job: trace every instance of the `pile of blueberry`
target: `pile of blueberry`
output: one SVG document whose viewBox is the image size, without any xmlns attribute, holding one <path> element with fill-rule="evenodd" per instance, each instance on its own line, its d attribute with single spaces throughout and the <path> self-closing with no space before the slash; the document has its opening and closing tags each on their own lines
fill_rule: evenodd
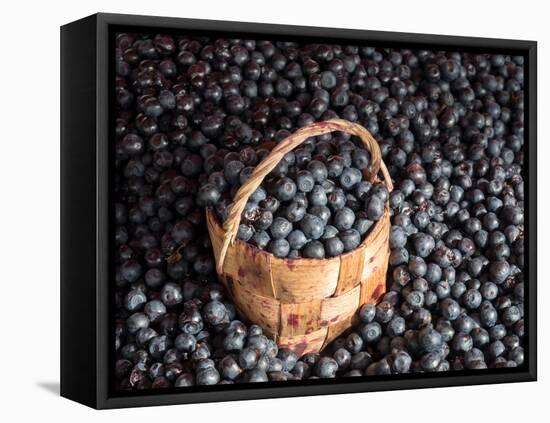
<svg viewBox="0 0 550 423">
<path fill-rule="evenodd" d="M 524 362 L 524 198 L 523 164 L 524 128 L 523 56 L 391 49 L 336 45 L 121 33 L 116 37 L 116 271 L 115 372 L 118 389 L 141 389 L 236 383 L 521 366 Z M 266 153 L 263 142 L 277 143 L 307 123 L 339 117 L 365 126 L 378 141 L 396 188 L 389 194 L 383 184 L 370 185 L 358 175 L 371 159 L 354 138 L 340 133 L 312 138 L 286 157 L 251 198 L 243 217 L 238 237 L 283 257 L 326 257 L 355 248 L 381 214 L 387 199 L 391 215 L 390 256 L 386 293 L 379 304 L 361 307 L 358 324 L 320 353 L 299 357 L 280 347 L 257 326 L 244 324 L 216 277 L 210 240 L 206 228 L 204 207 L 212 204 L 223 221 L 231 197 Z"/>
<path fill-rule="evenodd" d="M 333 257 L 357 248 L 375 222 L 384 215 L 384 205 L 389 199 L 388 190 L 383 183 L 372 184 L 365 179 L 362 171 L 370 166 L 370 156 L 368 151 L 360 145 L 360 141 L 328 135 L 317 141 L 311 138 L 299 148 L 286 154 L 283 159 L 249 198 L 242 215 L 237 238 L 251 243 L 261 249 L 266 249 L 277 257 L 301 258 L 318 258 Z M 225 166 L 209 175 L 208 183 L 201 186 L 198 193 L 199 205 L 213 206 L 222 222 L 226 220 L 229 207 L 236 191 L 246 181 L 261 159 L 270 152 L 266 149 L 246 147 L 238 152 L 228 152 L 224 149 L 216 151 L 220 157 L 218 161 Z"/>
</svg>

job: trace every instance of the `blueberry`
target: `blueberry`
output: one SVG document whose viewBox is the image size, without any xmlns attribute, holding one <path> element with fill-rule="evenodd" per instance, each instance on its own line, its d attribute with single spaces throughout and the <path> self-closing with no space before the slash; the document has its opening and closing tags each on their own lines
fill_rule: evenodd
<svg viewBox="0 0 550 423">
<path fill-rule="evenodd" d="M 441 352 L 437 351 L 433 351 L 435 352 L 430 352 L 423 355 L 420 359 L 420 365 L 423 370 L 428 371 L 434 371 L 438 367 L 442 360 Z"/>
<path fill-rule="evenodd" d="M 482 303 L 480 310 L 480 321 L 483 326 L 487 328 L 493 327 L 496 323 L 498 317 L 498 313 L 491 303 Z"/>
<path fill-rule="evenodd" d="M 256 349 L 252 347 L 245 347 L 239 355 L 239 364 L 241 368 L 246 370 L 253 369 L 256 365 L 260 356 Z"/>
<path fill-rule="evenodd" d="M 366 168 L 370 165 L 370 155 L 368 151 L 364 149 L 355 149 L 352 153 L 352 161 L 354 166 L 359 169 L 362 170 Z"/>
<path fill-rule="evenodd" d="M 253 235 L 251 239 L 251 243 L 261 249 L 265 249 L 269 243 L 271 239 L 269 235 L 266 231 L 262 230 L 262 231 L 257 232 Z"/>
<path fill-rule="evenodd" d="M 480 292 L 484 300 L 493 300 L 497 297 L 498 293 L 498 286 L 495 284 L 491 282 L 485 282 L 480 288 Z"/>
<path fill-rule="evenodd" d="M 497 284 L 503 283 L 510 273 L 510 265 L 505 261 L 495 261 L 490 264 L 489 268 L 489 272 L 493 282 Z"/>
<path fill-rule="evenodd" d="M 330 209 L 328 207 L 320 205 L 316 205 L 309 208 L 309 214 L 319 217 L 322 221 L 324 225 L 327 225 L 331 215 Z"/>
<path fill-rule="evenodd" d="M 249 326 L 247 334 L 249 337 L 261 335 L 263 334 L 263 330 L 259 325 L 253 324 Z"/>
<path fill-rule="evenodd" d="M 276 180 L 273 186 L 272 194 L 281 202 L 288 201 L 292 200 L 295 195 L 297 191 L 297 187 L 293 180 L 287 177 L 283 177 Z"/>
<path fill-rule="evenodd" d="M 341 156 L 334 155 L 327 158 L 327 171 L 328 177 L 333 178 L 337 178 L 341 175 L 343 171 L 345 166 L 344 161 Z"/>
<path fill-rule="evenodd" d="M 289 372 L 293 370 L 295 365 L 296 365 L 298 359 L 295 353 L 288 349 L 283 348 L 281 349 L 280 349 L 277 356 L 281 361 L 283 366 L 283 370 Z"/>
<path fill-rule="evenodd" d="M 372 187 L 371 191 L 370 191 L 372 195 L 376 195 L 377 196 L 385 203 L 389 200 L 389 192 L 385 185 L 386 184 L 378 183 L 373 186 Z"/>
<path fill-rule="evenodd" d="M 493 340 L 499 340 L 503 339 L 506 335 L 507 331 L 505 326 L 501 324 L 497 324 L 492 327 L 489 330 L 490 339 Z"/>
<path fill-rule="evenodd" d="M 362 178 L 361 170 L 354 168 L 347 167 L 343 169 L 343 170 L 339 178 L 340 185 L 345 189 L 349 190 L 353 188 L 356 184 L 360 182 Z"/>
<path fill-rule="evenodd" d="M 242 370 L 237 360 L 233 356 L 229 355 L 222 358 L 219 363 L 219 371 L 220 375 L 223 379 L 234 380 L 238 378 L 242 372 Z"/>
<path fill-rule="evenodd" d="M 285 239 L 274 239 L 269 243 L 268 247 L 268 251 L 270 252 L 277 257 L 282 258 L 287 257 L 290 251 L 290 246 L 287 240 Z"/>
<path fill-rule="evenodd" d="M 245 335 L 237 332 L 232 332 L 227 334 L 223 341 L 223 347 L 225 351 L 230 352 L 236 352 L 241 350 L 244 348 L 245 340 Z"/>
<path fill-rule="evenodd" d="M 420 347 L 426 352 L 431 352 L 439 350 L 441 348 L 443 340 L 441 334 L 434 329 L 429 326 L 426 326 L 419 331 L 418 339 Z"/>
<path fill-rule="evenodd" d="M 312 240 L 305 245 L 303 251 L 303 256 L 307 258 L 315 258 L 320 259 L 325 258 L 325 250 L 322 242 L 316 240 Z"/>
<path fill-rule="evenodd" d="M 311 174 L 316 182 L 319 183 L 323 182 L 328 176 L 328 172 L 327 168 L 323 162 L 316 160 L 311 160 L 307 165 L 307 169 Z"/>
<path fill-rule="evenodd" d="M 384 202 L 379 196 L 375 195 L 371 195 L 365 202 L 365 209 L 369 220 L 376 221 L 382 217 L 384 213 Z"/>
<path fill-rule="evenodd" d="M 147 347 L 147 346 L 152 339 L 158 336 L 158 333 L 153 329 L 149 327 L 145 327 L 140 329 L 137 331 L 135 338 L 137 344 L 142 347 Z"/>
<path fill-rule="evenodd" d="M 164 356 L 165 352 L 172 346 L 172 339 L 164 335 L 161 336 L 157 336 L 151 339 L 148 346 L 148 350 L 152 357 L 158 359 Z"/>
<path fill-rule="evenodd" d="M 326 225 L 322 236 L 322 239 L 326 240 L 335 237 L 338 233 L 339 231 L 332 225 Z"/>
<path fill-rule="evenodd" d="M 368 366 L 365 372 L 365 375 L 369 376 L 378 375 L 386 375 L 391 373 L 391 369 L 390 365 L 386 359 L 382 359 L 382 360 L 373 363 Z"/>
<path fill-rule="evenodd" d="M 202 314 L 204 317 L 204 321 L 212 325 L 217 325 L 223 322 L 227 319 L 227 310 L 225 306 L 222 302 L 218 301 L 210 301 L 204 306 L 202 310 Z"/>
<path fill-rule="evenodd" d="M 404 229 L 400 226 L 396 225 L 392 225 L 390 233 L 390 247 L 393 248 L 401 248 L 405 247 L 407 240 L 407 235 Z"/>
<path fill-rule="evenodd" d="M 501 319 L 504 325 L 508 326 L 512 326 L 513 325 L 521 319 L 521 314 L 519 308 L 516 306 L 511 306 L 507 308 L 502 312 Z"/>
<path fill-rule="evenodd" d="M 487 347 L 487 349 L 488 355 L 493 358 L 495 358 L 500 357 L 505 351 L 505 347 L 501 340 L 497 340 L 493 342 Z"/>
<path fill-rule="evenodd" d="M 462 302 L 466 308 L 471 309 L 477 309 L 480 305 L 482 301 L 482 295 L 479 290 L 473 289 L 468 289 L 462 296 Z"/>
<path fill-rule="evenodd" d="M 334 378 L 338 369 L 338 363 L 333 358 L 329 357 L 322 357 L 319 361 L 316 366 L 316 374 L 321 378 Z"/>
<path fill-rule="evenodd" d="M 460 311 L 460 307 L 458 303 L 454 300 L 450 298 L 445 298 L 440 305 L 441 309 L 441 313 L 444 318 L 448 320 L 456 320 L 459 316 Z"/>
<path fill-rule="evenodd" d="M 508 353 L 508 359 L 513 361 L 519 366 L 520 366 L 525 363 L 524 362 L 524 349 L 520 346 L 518 346 L 514 348 Z"/>
<path fill-rule="evenodd" d="M 249 241 L 255 233 L 254 228 L 254 227 L 248 224 L 240 224 L 238 230 L 237 235 L 237 239 L 239 239 L 245 241 Z"/>
<path fill-rule="evenodd" d="M 164 285 L 161 291 L 160 297 L 163 303 L 168 307 L 172 307 L 182 302 L 183 300 L 182 291 L 180 286 L 174 283 L 169 282 Z"/>
<path fill-rule="evenodd" d="M 337 365 L 339 370 L 346 370 L 349 366 L 351 362 L 352 355 L 351 354 L 347 349 L 343 348 L 339 348 L 334 352 L 333 357 L 336 362 Z"/>
<path fill-rule="evenodd" d="M 360 309 L 359 310 L 359 316 L 360 320 L 364 323 L 369 323 L 373 321 L 375 317 L 376 313 L 376 306 L 373 304 L 368 303 L 363 305 L 362 305 Z"/>
<path fill-rule="evenodd" d="M 356 353 L 360 351 L 363 347 L 363 340 L 359 334 L 354 332 L 351 332 L 346 338 L 345 344 L 345 348 L 352 353 Z"/>
<path fill-rule="evenodd" d="M 382 328 L 378 322 L 371 322 L 366 324 L 365 324 L 360 327 L 360 333 L 364 341 L 368 344 L 372 344 L 378 341 L 382 335 Z"/>
<path fill-rule="evenodd" d="M 307 170 L 300 170 L 297 174 L 296 178 L 296 182 L 297 188 L 300 192 L 308 193 L 312 191 L 315 185 L 315 180 L 311 172 Z"/>
<path fill-rule="evenodd" d="M 324 229 L 324 224 L 321 218 L 311 214 L 306 214 L 300 222 L 300 227 L 303 232 L 307 238 L 312 239 L 319 239 L 323 235 Z"/>
<path fill-rule="evenodd" d="M 234 161 L 229 161 L 224 164 L 224 175 L 226 180 L 231 184 L 236 184 L 239 180 L 239 175 L 241 171 L 245 166 L 243 163 L 237 160 L 232 160 Z"/>
<path fill-rule="evenodd" d="M 141 265 L 137 261 L 133 260 L 127 260 L 122 264 L 121 269 L 121 274 L 124 279 L 128 282 L 134 282 L 141 276 L 142 270 Z"/>
<path fill-rule="evenodd" d="M 254 173 L 254 168 L 251 166 L 246 166 L 239 174 L 239 182 L 241 185 L 248 181 L 252 175 L 253 171 Z"/>
<path fill-rule="evenodd" d="M 245 380 L 249 383 L 267 382 L 269 379 L 266 372 L 264 370 L 258 369 L 247 370 L 245 377 Z"/>
<path fill-rule="evenodd" d="M 220 375 L 218 371 L 213 367 L 208 367 L 198 371 L 196 374 L 196 385 L 213 385 L 217 384 L 220 380 Z"/>
<path fill-rule="evenodd" d="M 407 352 L 403 351 L 398 351 L 392 354 L 391 366 L 393 371 L 400 374 L 407 373 L 409 372 L 412 362 L 412 358 Z"/>
<path fill-rule="evenodd" d="M 147 297 L 146 297 L 145 293 L 140 290 L 136 289 L 131 289 L 127 294 L 125 298 L 125 306 L 128 311 L 133 312 L 140 310 L 147 301 Z"/>
<path fill-rule="evenodd" d="M 306 208 L 304 205 L 297 202 L 291 202 L 285 209 L 285 216 L 288 221 L 294 223 L 299 222 L 303 218 L 306 213 Z"/>
<path fill-rule="evenodd" d="M 361 200 L 366 200 L 371 190 L 372 186 L 371 182 L 365 181 L 364 180 L 359 182 L 354 186 L 353 190 L 356 197 Z"/>
<path fill-rule="evenodd" d="M 384 300 L 379 303 L 376 307 L 376 311 L 375 318 L 379 323 L 387 323 L 393 318 L 394 312 L 393 305 L 388 301 Z"/>
<path fill-rule="evenodd" d="M 302 231 L 298 229 L 294 229 L 288 236 L 287 238 L 289 245 L 290 248 L 294 250 L 300 250 L 308 241 L 307 237 L 305 235 Z"/>
<path fill-rule="evenodd" d="M 203 328 L 203 321 L 202 316 L 199 311 L 196 307 L 187 307 L 180 315 L 178 319 L 178 325 L 180 329 L 183 333 L 197 335 Z"/>
<path fill-rule="evenodd" d="M 219 201 L 221 197 L 221 193 L 219 187 L 212 183 L 207 183 L 202 185 L 198 192 L 197 197 L 197 204 L 204 207 L 207 206 L 213 206 Z"/>
<path fill-rule="evenodd" d="M 354 212 L 350 209 L 346 207 L 344 207 L 335 214 L 334 219 L 334 224 L 336 228 L 340 231 L 345 231 L 351 229 L 353 225 L 355 220 L 355 216 Z"/>
<path fill-rule="evenodd" d="M 350 229 L 342 232 L 338 235 L 340 239 L 344 245 L 344 251 L 350 251 L 356 248 L 360 245 L 361 241 L 361 237 L 358 231 L 354 229 Z"/>
<path fill-rule="evenodd" d="M 309 367 L 309 365 L 303 362 L 299 361 L 300 362 L 297 362 L 295 367 L 292 372 L 292 373 L 296 378 L 301 379 L 305 379 L 311 376 L 311 370 Z"/>
<path fill-rule="evenodd" d="M 195 379 L 193 374 L 191 373 L 183 373 L 178 376 L 174 383 L 174 387 L 185 387 L 194 386 L 195 384 Z"/>
<path fill-rule="evenodd" d="M 327 195 L 327 203 L 332 211 L 337 211 L 342 209 L 346 206 L 347 198 L 343 190 L 339 189 L 336 189 Z"/>
<path fill-rule="evenodd" d="M 193 352 L 196 348 L 197 343 L 196 339 L 193 335 L 189 334 L 182 333 L 175 338 L 174 345 L 178 351 L 189 353 Z"/>
<path fill-rule="evenodd" d="M 400 316 L 394 316 L 391 321 L 387 323 L 386 330 L 387 334 L 391 337 L 396 337 L 404 333 L 406 329 L 406 323 L 404 318 Z"/>
<path fill-rule="evenodd" d="M 409 262 L 409 254 L 407 249 L 403 248 L 396 248 L 392 250 L 391 251 L 389 261 L 389 262 L 391 266 L 395 266 Z"/>
<path fill-rule="evenodd" d="M 262 209 L 271 213 L 274 213 L 279 209 L 280 203 L 278 199 L 272 196 L 267 196 L 265 199 L 260 201 L 259 204 Z"/>
<path fill-rule="evenodd" d="M 253 219 L 254 219 L 253 223 L 254 227 L 257 231 L 264 231 L 270 228 L 273 222 L 273 215 L 271 211 L 265 209 L 263 210 L 258 210 L 254 215 Z M 255 234 L 253 234 L 252 237 L 253 238 Z"/>
<path fill-rule="evenodd" d="M 268 370 L 270 373 L 275 372 L 281 372 L 283 368 L 283 364 L 281 360 L 275 357 L 270 362 L 270 364 Z"/>
<path fill-rule="evenodd" d="M 328 257 L 333 257 L 341 255 L 344 251 L 344 245 L 342 241 L 337 237 L 335 236 L 324 241 L 324 248 L 325 252 Z"/>
<path fill-rule="evenodd" d="M 273 222 L 270 228 L 271 237 L 276 240 L 283 239 L 289 235 L 293 228 L 292 223 L 284 218 L 280 217 L 276 217 Z"/>
<path fill-rule="evenodd" d="M 308 201 L 311 206 L 326 206 L 328 202 L 327 194 L 325 189 L 323 186 L 319 185 L 315 185 L 312 190 L 308 195 Z"/>
<path fill-rule="evenodd" d="M 435 248 L 435 243 L 434 238 L 429 235 L 421 233 L 415 236 L 413 242 L 415 250 L 417 255 L 423 258 L 427 257 Z"/>
<path fill-rule="evenodd" d="M 144 311 L 147 316 L 151 322 L 155 323 L 159 321 L 165 315 L 167 311 L 166 307 L 162 301 L 158 300 L 151 300 L 145 304 Z"/>
</svg>

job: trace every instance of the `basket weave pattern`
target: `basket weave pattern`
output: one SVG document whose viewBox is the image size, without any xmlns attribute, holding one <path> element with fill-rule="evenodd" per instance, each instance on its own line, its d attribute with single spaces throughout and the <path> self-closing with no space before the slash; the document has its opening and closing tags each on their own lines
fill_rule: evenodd
<svg viewBox="0 0 550 423">
<path fill-rule="evenodd" d="M 237 192 L 231 207 L 229 216 L 223 227 L 213 209 L 207 209 L 207 224 L 220 279 L 227 289 L 241 315 L 262 327 L 266 333 L 274 338 L 280 347 L 290 348 L 299 356 L 309 352 L 318 352 L 353 324 L 353 320 L 358 308 L 368 302 L 375 303 L 386 291 L 386 274 L 389 256 L 389 210 L 387 206 L 383 217 L 375 223 L 359 247 L 338 257 L 323 259 L 282 259 L 245 242 L 235 239 L 242 211 L 249 196 L 285 154 L 309 137 L 338 130 L 359 136 L 370 151 L 373 164 L 365 174 L 371 181 L 379 181 L 377 174 L 380 169 L 389 190 L 393 188 L 386 168 L 382 161 L 377 143 L 364 127 L 342 120 L 331 120 L 310 125 L 301 129 L 278 144 L 266 158 L 258 165 L 250 178 Z"/>
</svg>

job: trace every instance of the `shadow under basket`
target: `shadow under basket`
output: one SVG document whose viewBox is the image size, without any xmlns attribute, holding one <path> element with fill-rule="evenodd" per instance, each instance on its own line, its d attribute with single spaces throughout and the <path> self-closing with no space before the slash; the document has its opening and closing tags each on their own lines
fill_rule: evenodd
<svg viewBox="0 0 550 423">
<path fill-rule="evenodd" d="M 241 186 L 235 195 L 226 220 L 223 226 L 213 209 L 207 208 L 207 224 L 216 262 L 216 270 L 221 281 L 226 287 L 241 316 L 261 326 L 267 335 L 273 337 L 280 347 L 292 349 L 299 357 L 308 352 L 318 352 L 352 325 L 358 309 L 365 303 L 376 303 L 386 290 L 386 273 L 388 265 L 390 221 L 387 202 L 383 216 L 374 224 L 365 238 L 357 248 L 339 256 L 323 259 L 300 258 L 296 259 L 279 258 L 246 242 L 236 239 L 242 211 L 249 197 L 284 156 L 308 138 L 335 131 L 346 132 L 359 137 L 371 153 L 371 167 L 363 169 L 363 176 L 372 183 L 382 182 L 378 177 L 379 171 L 389 191 L 393 189 L 391 178 L 382 160 L 378 143 L 363 126 L 344 120 L 334 119 L 308 125 L 300 129 L 276 145 L 267 156 L 257 165 L 249 179 Z"/>
</svg>

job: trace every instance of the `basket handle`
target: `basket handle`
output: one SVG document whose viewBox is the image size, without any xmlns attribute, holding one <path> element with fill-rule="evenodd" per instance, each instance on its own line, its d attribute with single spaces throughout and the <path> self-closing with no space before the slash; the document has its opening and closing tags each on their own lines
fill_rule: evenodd
<svg viewBox="0 0 550 423">
<path fill-rule="evenodd" d="M 275 146 L 271 151 L 256 167 L 249 178 L 240 188 L 237 192 L 230 207 L 229 214 L 223 226 L 225 231 L 222 247 L 217 266 L 218 273 L 222 274 L 224 261 L 230 244 L 234 242 L 237 234 L 242 212 L 249 198 L 260 185 L 265 177 L 274 169 L 286 153 L 290 152 L 308 138 L 317 136 L 336 131 L 345 132 L 359 137 L 371 154 L 372 162 L 367 177 L 372 182 L 380 170 L 381 171 L 388 190 L 393 191 L 393 185 L 388 171 L 381 157 L 381 152 L 377 142 L 367 129 L 360 125 L 343 119 L 332 119 L 326 121 L 309 124 L 297 130 Z"/>
</svg>

